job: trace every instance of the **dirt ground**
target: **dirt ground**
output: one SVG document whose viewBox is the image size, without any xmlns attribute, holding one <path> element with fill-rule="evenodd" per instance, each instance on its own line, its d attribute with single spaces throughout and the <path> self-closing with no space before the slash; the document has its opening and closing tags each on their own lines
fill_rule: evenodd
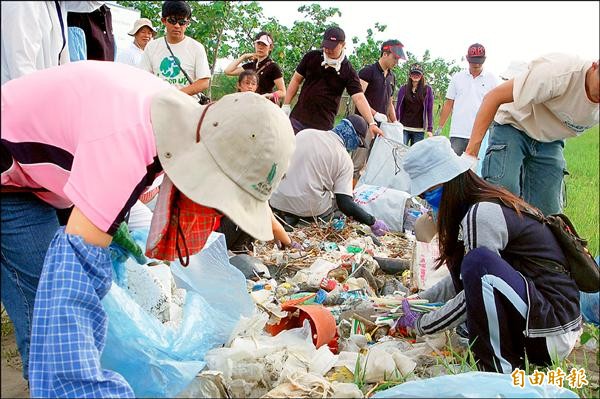
<svg viewBox="0 0 600 399">
<path fill-rule="evenodd" d="M 20 357 L 18 353 L 14 335 L 12 334 L 2 337 L 1 346 L 1 368 L 0 372 L 1 378 L 1 389 L 0 398 L 29 398 L 29 392 L 27 387 L 27 383 L 23 378 Z"/>
</svg>

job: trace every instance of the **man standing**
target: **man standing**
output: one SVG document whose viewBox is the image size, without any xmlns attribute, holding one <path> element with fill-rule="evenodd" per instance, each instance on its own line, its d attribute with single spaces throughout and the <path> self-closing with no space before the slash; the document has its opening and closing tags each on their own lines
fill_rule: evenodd
<svg viewBox="0 0 600 399">
<path fill-rule="evenodd" d="M 371 108 L 371 112 L 376 122 L 396 122 L 396 117 L 394 107 L 392 101 L 395 85 L 395 76 L 392 70 L 398 64 L 401 59 L 405 62 L 406 58 L 402 43 L 397 40 L 386 40 L 381 47 L 381 54 L 379 60 L 373 64 L 365 66 L 358 73 L 364 94 Z M 368 136 L 365 141 L 365 148 L 359 148 L 351 154 L 354 166 L 354 176 L 353 181 L 356 183 L 360 175 L 360 172 L 366 163 L 371 147 L 371 140 Z M 359 114 L 358 109 L 354 113 Z"/>
<path fill-rule="evenodd" d="M 443 106 L 436 132 L 438 136 L 451 113 L 452 117 L 450 132 L 450 140 L 452 148 L 457 155 L 462 155 L 469 141 L 475 117 L 485 94 L 497 86 L 498 82 L 494 75 L 482 69 L 486 58 L 485 47 L 479 43 L 475 43 L 468 48 L 467 59 L 469 66 L 468 70 L 463 70 L 455 74 L 452 78 L 446 94 L 446 100 Z"/>
<path fill-rule="evenodd" d="M 191 18 L 191 7 L 184 1 L 164 1 L 162 8 L 162 22 L 166 28 L 166 36 L 150 42 L 145 48 L 140 67 L 160 77 L 189 95 L 196 95 L 209 87 L 211 74 L 204 45 L 191 38 L 184 35 Z M 190 77 L 191 82 L 187 79 L 186 74 Z"/>
<path fill-rule="evenodd" d="M 360 82 L 366 98 L 371 108 L 371 112 L 377 122 L 397 121 L 392 101 L 395 85 L 395 76 L 391 70 L 398 65 L 400 60 L 406 61 L 406 57 L 404 52 L 402 43 L 397 40 L 389 40 L 384 42 L 381 47 L 381 54 L 378 61 L 361 69 L 359 73 Z M 359 114 L 358 109 L 354 113 Z"/>
<path fill-rule="evenodd" d="M 289 116 L 295 133 L 308 128 L 323 130 L 330 130 L 333 126 L 343 91 L 347 90 L 361 115 L 366 119 L 371 135 L 383 135 L 382 131 L 378 128 L 361 87 L 358 75 L 344 54 L 345 42 L 345 33 L 340 27 L 331 27 L 325 31 L 322 43 L 322 50 L 313 50 L 306 53 L 298 65 L 289 85 L 282 108 Z M 298 101 L 293 110 L 289 107 L 302 82 L 303 86 Z"/>
<path fill-rule="evenodd" d="M 563 152 L 565 139 L 579 135 L 599 123 L 600 83 L 599 61 L 584 60 L 576 56 L 554 53 L 541 57 L 531 62 L 526 71 L 503 83 L 485 96 L 474 123 L 471 138 L 465 152 L 468 156 L 476 157 L 486 130 L 493 120 L 489 143 L 482 169 L 482 177 L 490 182 L 504 187 L 538 208 L 546 215 L 562 212 L 562 192 L 565 164 Z"/>
<path fill-rule="evenodd" d="M 118 49 L 117 54 L 116 61 L 134 66 L 138 66 L 140 63 L 146 46 L 155 36 L 157 32 L 153 27 L 151 21 L 146 18 L 141 18 L 136 20 L 132 29 L 127 34 L 134 37 L 134 39 L 129 46 L 121 50 Z"/>
</svg>

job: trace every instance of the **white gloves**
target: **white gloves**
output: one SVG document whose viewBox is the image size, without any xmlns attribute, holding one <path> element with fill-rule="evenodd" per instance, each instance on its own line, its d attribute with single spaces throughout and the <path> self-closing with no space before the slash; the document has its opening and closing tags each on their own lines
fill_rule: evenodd
<svg viewBox="0 0 600 399">
<path fill-rule="evenodd" d="M 281 108 L 284 113 L 285 113 L 287 117 L 289 117 L 291 112 L 291 108 L 290 104 L 283 104 Z"/>
<path fill-rule="evenodd" d="M 478 158 L 470 155 L 465 152 L 463 152 L 460 157 L 462 159 L 463 159 L 469 163 L 470 163 L 470 169 L 474 172 L 478 171 L 477 170 Z"/>
<path fill-rule="evenodd" d="M 384 122 L 388 122 L 387 116 L 381 113 L 377 112 L 376 114 L 375 112 L 374 119 L 375 121 L 380 123 Z"/>
</svg>

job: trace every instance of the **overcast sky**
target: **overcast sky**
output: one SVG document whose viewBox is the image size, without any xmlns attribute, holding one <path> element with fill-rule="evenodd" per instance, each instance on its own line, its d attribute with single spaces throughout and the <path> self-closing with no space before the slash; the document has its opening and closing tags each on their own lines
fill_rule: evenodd
<svg viewBox="0 0 600 399">
<path fill-rule="evenodd" d="M 352 36 L 365 37 L 367 28 L 374 27 L 375 21 L 388 26 L 383 33 L 376 33 L 375 38 L 381 40 L 396 38 L 404 44 L 406 50 L 420 58 L 428 48 L 433 57 L 442 57 L 447 60 L 455 60 L 462 68 L 468 65 L 461 59 L 470 44 L 478 42 L 485 46 L 487 55 L 485 67 L 496 74 L 502 73 L 511 61 L 528 61 L 542 54 L 550 52 L 567 52 L 591 59 L 598 59 L 600 30 L 599 25 L 599 1 L 494 2 L 380 1 L 320 1 L 321 7 L 337 7 L 343 15 L 332 19 L 344 29 L 347 37 L 347 53 L 352 52 Z M 266 16 L 275 16 L 282 25 L 290 26 L 302 16 L 296 11 L 300 5 L 315 3 L 315 1 L 259 1 Z"/>
</svg>

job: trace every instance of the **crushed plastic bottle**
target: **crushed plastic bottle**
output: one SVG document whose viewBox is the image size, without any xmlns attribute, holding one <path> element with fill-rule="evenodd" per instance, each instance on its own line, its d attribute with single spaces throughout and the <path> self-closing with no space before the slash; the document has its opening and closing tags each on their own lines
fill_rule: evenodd
<svg viewBox="0 0 600 399">
<path fill-rule="evenodd" d="M 345 221 L 343 217 L 339 217 L 341 218 L 334 218 L 331 223 L 333 228 L 338 231 L 343 230 L 343 229 L 345 226 Z"/>
</svg>

